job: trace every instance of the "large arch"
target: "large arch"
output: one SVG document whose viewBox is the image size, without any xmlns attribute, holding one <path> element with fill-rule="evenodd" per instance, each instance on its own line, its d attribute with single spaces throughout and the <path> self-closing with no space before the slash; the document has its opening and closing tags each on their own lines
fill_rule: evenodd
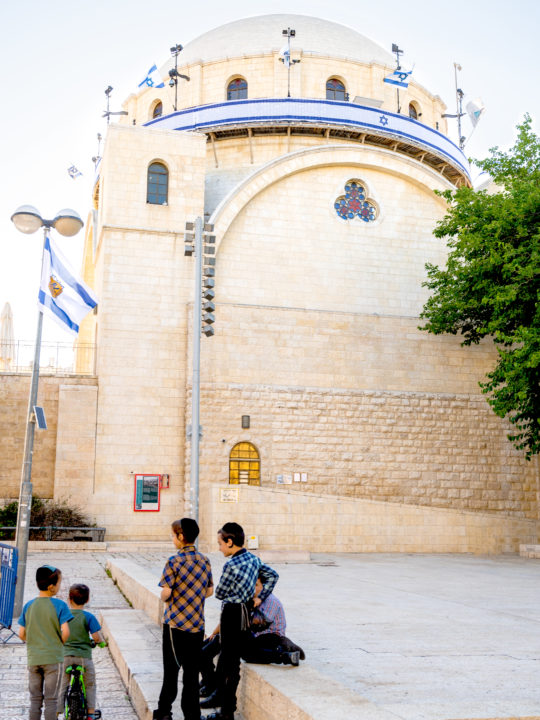
<svg viewBox="0 0 540 720">
<path fill-rule="evenodd" d="M 230 225 L 238 215 L 251 201 L 254 197 L 276 182 L 297 173 L 314 168 L 336 165 L 349 165 L 357 169 L 371 168 L 403 178 L 430 193 L 436 190 L 455 189 L 454 185 L 434 170 L 411 158 L 397 156 L 390 150 L 362 146 L 338 145 L 325 145 L 320 147 L 305 149 L 287 154 L 271 161 L 256 170 L 231 190 L 215 209 L 208 221 L 214 224 L 216 236 L 217 250 Z M 445 200 L 438 198 L 442 211 L 446 205 Z"/>
</svg>

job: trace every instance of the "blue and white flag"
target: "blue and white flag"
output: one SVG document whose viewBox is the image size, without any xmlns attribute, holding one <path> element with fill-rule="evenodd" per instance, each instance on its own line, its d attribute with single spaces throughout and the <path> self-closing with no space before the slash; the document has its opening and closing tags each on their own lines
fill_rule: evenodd
<svg viewBox="0 0 540 720">
<path fill-rule="evenodd" d="M 474 129 L 479 121 L 482 115 L 485 111 L 485 106 L 480 98 L 477 98 L 467 103 L 466 108 L 468 114 L 472 124 Z"/>
<path fill-rule="evenodd" d="M 67 170 L 68 173 L 72 179 L 76 179 L 78 177 L 83 175 L 84 174 L 80 171 L 78 169 L 75 165 L 71 165 Z"/>
<path fill-rule="evenodd" d="M 48 235 L 45 241 L 41 282 L 38 299 L 38 304 L 42 311 L 73 335 L 77 335 L 81 321 L 97 304 L 97 299 L 91 288 L 75 276 L 53 240 Z"/>
<path fill-rule="evenodd" d="M 411 76 L 412 70 L 407 72 L 400 69 L 396 69 L 392 74 L 384 78 L 384 82 L 400 87 L 407 88 L 409 83 L 408 80 L 409 74 Z"/>
<path fill-rule="evenodd" d="M 279 59 L 284 63 L 285 67 L 289 68 L 291 64 L 290 55 L 290 50 L 287 44 L 280 50 L 279 55 Z"/>
<path fill-rule="evenodd" d="M 154 64 L 149 70 L 144 80 L 138 84 L 139 88 L 144 86 L 151 87 L 161 88 L 165 87 L 164 83 L 157 69 L 157 66 Z"/>
</svg>

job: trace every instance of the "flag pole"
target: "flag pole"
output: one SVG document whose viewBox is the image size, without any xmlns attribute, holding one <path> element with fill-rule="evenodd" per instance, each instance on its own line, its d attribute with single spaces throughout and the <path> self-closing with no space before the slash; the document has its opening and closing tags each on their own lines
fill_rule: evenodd
<svg viewBox="0 0 540 720">
<path fill-rule="evenodd" d="M 18 509 L 15 541 L 18 553 L 17 577 L 13 613 L 14 618 L 22 612 L 30 525 L 31 518 L 32 488 L 31 477 L 35 427 L 36 421 L 34 408 L 37 403 L 41 343 L 43 319 L 43 306 L 40 300 L 28 408 L 23 461 Z M 17 229 L 24 234 L 32 234 L 43 226 L 43 239 L 40 284 L 41 288 L 45 264 L 45 255 L 50 228 L 53 227 L 61 234 L 69 237 L 77 234 L 84 224 L 79 215 L 74 211 L 66 208 L 58 213 L 53 220 L 44 220 L 34 206 L 23 205 L 14 212 L 11 219 Z"/>
<path fill-rule="evenodd" d="M 31 477 L 35 426 L 36 422 L 34 408 L 37 403 L 41 342 L 43 319 L 43 312 L 40 307 L 38 314 L 38 319 L 30 390 L 27 414 L 27 420 L 18 509 L 16 531 L 16 546 L 18 554 L 18 561 L 17 580 L 14 604 L 13 616 L 18 617 L 22 611 L 23 604 L 27 559 L 33 487 Z M 41 269 L 41 274 L 43 273 L 45 246 L 49 228 L 44 226 Z"/>
</svg>

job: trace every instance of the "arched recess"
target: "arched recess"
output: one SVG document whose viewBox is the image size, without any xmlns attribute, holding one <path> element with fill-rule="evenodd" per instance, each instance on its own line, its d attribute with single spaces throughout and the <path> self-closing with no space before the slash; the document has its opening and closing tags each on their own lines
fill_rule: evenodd
<svg viewBox="0 0 540 720">
<path fill-rule="evenodd" d="M 348 101 L 349 97 L 344 80 L 341 77 L 333 76 L 326 81 L 326 94 L 325 96 L 327 100 L 342 101 Z"/>
<path fill-rule="evenodd" d="M 419 104 L 415 101 L 410 101 L 408 109 L 408 114 L 411 119 L 415 120 L 419 120 L 422 114 Z"/>
<path fill-rule="evenodd" d="M 246 79 L 241 76 L 236 76 L 229 80 L 226 87 L 226 98 L 229 102 L 231 100 L 248 99 L 248 84 Z"/>
<path fill-rule="evenodd" d="M 349 165 L 355 168 L 355 174 L 360 173 L 362 168 L 372 168 L 379 171 L 383 169 L 387 172 L 407 180 L 430 194 L 435 190 L 455 189 L 454 185 L 435 171 L 418 161 L 411 158 L 404 158 L 387 149 L 347 145 L 326 145 L 316 148 L 303 149 L 274 159 L 255 171 L 231 190 L 214 211 L 208 222 L 214 224 L 217 245 L 216 251 L 231 224 L 244 207 L 248 205 L 254 197 L 273 184 L 291 175 L 313 168 L 336 165 Z M 446 201 L 442 198 L 436 198 L 442 209 L 446 208 Z"/>
<path fill-rule="evenodd" d="M 261 478 L 260 468 L 261 464 L 258 450 L 251 442 L 241 441 L 233 446 L 230 452 L 229 459 L 229 484 L 245 484 L 257 486 L 261 484 L 260 478 Z"/>
<path fill-rule="evenodd" d="M 151 105 L 150 112 L 150 120 L 157 118 L 162 116 L 163 112 L 163 105 L 162 101 L 158 99 Z"/>
<path fill-rule="evenodd" d="M 147 190 L 146 201 L 148 204 L 161 205 L 168 205 L 168 190 L 169 172 L 165 163 L 161 160 L 156 159 L 149 163 L 147 171 Z"/>
</svg>

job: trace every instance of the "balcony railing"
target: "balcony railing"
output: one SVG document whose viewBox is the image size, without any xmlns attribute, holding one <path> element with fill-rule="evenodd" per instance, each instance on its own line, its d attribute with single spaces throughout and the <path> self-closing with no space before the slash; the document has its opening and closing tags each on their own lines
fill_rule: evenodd
<svg viewBox="0 0 540 720">
<path fill-rule="evenodd" d="M 42 341 L 40 357 L 40 375 L 68 375 L 72 374 L 95 375 L 95 344 L 84 343 L 56 342 Z M 8 344 L 0 343 L 0 373 L 25 374 L 31 374 L 34 356 L 34 341 L 14 341 Z"/>
</svg>

